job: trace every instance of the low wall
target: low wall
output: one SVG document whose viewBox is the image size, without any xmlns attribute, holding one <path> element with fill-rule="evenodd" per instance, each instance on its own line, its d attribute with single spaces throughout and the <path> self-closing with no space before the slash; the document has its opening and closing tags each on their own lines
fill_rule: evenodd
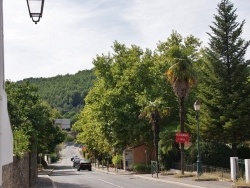
<svg viewBox="0 0 250 188">
<path fill-rule="evenodd" d="M 26 153 L 23 158 L 19 158 L 15 156 L 14 155 L 13 162 L 13 188 L 15 187 L 22 188 L 28 188 L 30 183 L 29 182 L 29 153 Z"/>
<path fill-rule="evenodd" d="M 2 168 L 2 177 L 3 175 L 2 180 L 3 181 L 2 184 L 3 182 L 2 187 L 5 188 L 11 188 L 15 187 L 13 185 L 13 163 L 9 163 L 11 164 L 4 165 Z"/>
<path fill-rule="evenodd" d="M 30 152 L 29 155 L 29 185 L 31 186 L 36 178 L 38 177 L 37 164 L 37 154 L 34 152 Z"/>
</svg>

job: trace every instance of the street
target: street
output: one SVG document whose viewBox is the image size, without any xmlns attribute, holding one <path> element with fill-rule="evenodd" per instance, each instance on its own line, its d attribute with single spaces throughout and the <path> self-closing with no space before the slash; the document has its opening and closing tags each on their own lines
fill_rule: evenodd
<svg viewBox="0 0 250 188">
<path fill-rule="evenodd" d="M 174 188 L 193 187 L 193 185 L 185 184 L 180 184 L 172 182 L 166 182 L 154 181 L 136 176 L 128 174 L 121 175 L 111 174 L 104 173 L 97 170 L 94 167 L 92 171 L 85 170 L 81 171 L 77 171 L 76 169 L 72 167 L 72 161 L 69 160 L 72 155 L 79 155 L 79 148 L 70 145 L 65 147 L 62 151 L 62 157 L 60 161 L 55 164 L 55 168 L 51 174 L 50 173 L 50 178 L 53 182 L 53 187 L 56 188 L 111 188 L 115 187 L 120 188 L 164 188 L 169 187 Z M 195 186 L 196 188 L 201 186 Z"/>
</svg>

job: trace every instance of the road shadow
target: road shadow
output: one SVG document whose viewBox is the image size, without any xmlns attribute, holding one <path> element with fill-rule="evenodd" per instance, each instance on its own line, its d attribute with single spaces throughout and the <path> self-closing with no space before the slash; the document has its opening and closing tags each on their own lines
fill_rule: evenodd
<svg viewBox="0 0 250 188">
<path fill-rule="evenodd" d="M 70 183 L 72 184 L 64 183 L 56 183 L 56 187 L 61 188 L 95 188 L 87 185 L 80 185 L 74 184 Z"/>
</svg>

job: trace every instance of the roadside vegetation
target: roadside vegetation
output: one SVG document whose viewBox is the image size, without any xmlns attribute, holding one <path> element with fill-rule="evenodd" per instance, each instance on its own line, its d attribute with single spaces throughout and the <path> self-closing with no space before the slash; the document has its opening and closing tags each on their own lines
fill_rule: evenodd
<svg viewBox="0 0 250 188">
<path fill-rule="evenodd" d="M 73 130 L 78 132 L 77 142 L 87 145 L 89 151 L 99 156 L 113 155 L 114 151 L 121 154 L 126 147 L 132 147 L 143 143 L 154 149 L 156 141 L 158 128 L 159 128 L 159 153 L 161 165 L 168 169 L 172 167 L 173 163 L 181 161 L 182 174 L 184 173 L 183 164 L 188 163 L 196 163 L 197 157 L 196 140 L 197 136 L 195 112 L 192 106 L 197 99 L 201 102 L 200 119 L 200 130 L 202 161 L 204 165 L 215 165 L 219 167 L 229 168 L 229 156 L 248 157 L 242 153 L 248 153 L 249 147 L 250 124 L 249 108 L 250 96 L 249 65 L 250 61 L 244 59 L 249 43 L 241 37 L 245 20 L 238 22 L 236 10 L 231 2 L 227 0 L 222 0 L 218 5 L 217 13 L 211 26 L 208 26 L 208 46 L 203 46 L 200 40 L 192 35 L 184 37 L 175 30 L 165 41 L 159 41 L 155 50 L 143 49 L 136 45 L 127 46 L 115 41 L 109 54 L 97 55 L 93 62 L 94 66 L 95 81 L 84 100 L 86 104 L 81 111 L 76 122 L 73 126 Z M 184 144 L 176 144 L 175 139 L 175 132 L 185 132 L 190 133 L 191 146 L 185 148 Z M 164 107 L 169 111 L 167 116 L 156 116 L 163 108 Z M 142 118 L 143 111 L 151 106 L 152 110 Z M 156 101 L 161 101 L 158 107 Z M 242 149 L 246 152 L 238 152 Z"/>
<path fill-rule="evenodd" d="M 57 145 L 64 141 L 66 137 L 66 133 L 53 124 L 56 117 L 57 119 L 59 115 L 57 110 L 52 108 L 49 104 L 41 99 L 37 92 L 37 87 L 27 82 L 17 83 L 7 81 L 5 86 L 8 97 L 8 107 L 10 119 L 11 124 L 14 135 L 14 154 L 19 157 L 22 158 L 24 154 L 28 152 L 32 152 L 38 154 L 47 154 L 54 153 Z"/>
<path fill-rule="evenodd" d="M 93 61 L 94 69 L 87 71 L 80 71 L 75 75 L 68 75 L 49 78 L 31 78 L 18 83 L 7 82 L 6 84 L 11 122 L 14 130 L 25 132 L 30 143 L 37 143 L 37 152 L 53 152 L 56 145 L 66 138 L 63 132 L 52 126 L 54 119 L 59 117 L 70 118 L 73 124 L 72 130 L 78 133 L 75 142 L 85 146 L 91 159 L 108 162 L 113 158 L 113 164 L 117 165 L 115 154 L 120 157 L 125 148 L 145 144 L 153 151 L 155 147 L 159 158 L 161 169 L 169 170 L 176 163 L 181 163 L 181 176 L 184 176 L 184 164 L 194 164 L 197 160 L 197 122 L 193 105 L 197 99 L 201 102 L 200 119 L 200 130 L 202 165 L 230 168 L 229 157 L 236 156 L 243 158 L 250 158 L 249 138 L 250 132 L 250 118 L 249 114 L 250 98 L 250 61 L 244 58 L 250 42 L 242 37 L 245 20 L 238 20 L 236 7 L 228 0 L 221 0 L 215 12 L 213 22 L 208 27 L 207 36 L 209 41 L 207 46 L 202 46 L 202 41 L 193 35 L 183 36 L 175 30 L 163 41 L 159 41 L 155 49 L 143 49 L 139 46 L 135 45 L 128 46 L 115 40 L 110 53 L 97 55 Z M 176 132 L 188 132 L 191 136 L 189 145 L 176 143 L 175 138 Z M 148 171 L 147 167 L 136 163 L 133 168 L 136 171 Z M 20 145 L 16 153 L 22 153 L 26 146 Z M 66 139 L 72 141 L 72 136 Z M 30 144 L 28 150 L 32 149 Z"/>
</svg>

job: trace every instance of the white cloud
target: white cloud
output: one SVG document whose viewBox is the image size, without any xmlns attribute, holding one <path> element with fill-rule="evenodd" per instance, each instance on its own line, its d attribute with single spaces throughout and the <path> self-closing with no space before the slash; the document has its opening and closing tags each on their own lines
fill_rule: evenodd
<svg viewBox="0 0 250 188">
<path fill-rule="evenodd" d="M 36 26 L 29 17 L 26 1 L 4 0 L 4 22 L 5 44 L 5 77 L 14 81 L 30 77 L 51 77 L 60 74 L 73 74 L 81 70 L 93 68 L 92 61 L 96 55 L 112 51 L 111 47 L 116 40 L 127 45 L 135 44 L 144 48 L 149 48 L 154 50 L 158 42 L 166 40 L 169 36 L 172 30 L 176 30 L 184 36 L 191 34 L 199 38 L 206 43 L 208 41 L 206 32 L 210 31 L 209 26 L 213 20 L 213 14 L 217 13 L 216 9 L 218 0 L 127 0 L 45 0 L 45 4 L 43 18 Z M 243 36 L 249 40 L 250 24 L 250 0 L 235 0 L 232 1 L 237 9 L 238 21 L 246 20 Z M 249 49 L 246 57 L 250 58 Z"/>
</svg>

